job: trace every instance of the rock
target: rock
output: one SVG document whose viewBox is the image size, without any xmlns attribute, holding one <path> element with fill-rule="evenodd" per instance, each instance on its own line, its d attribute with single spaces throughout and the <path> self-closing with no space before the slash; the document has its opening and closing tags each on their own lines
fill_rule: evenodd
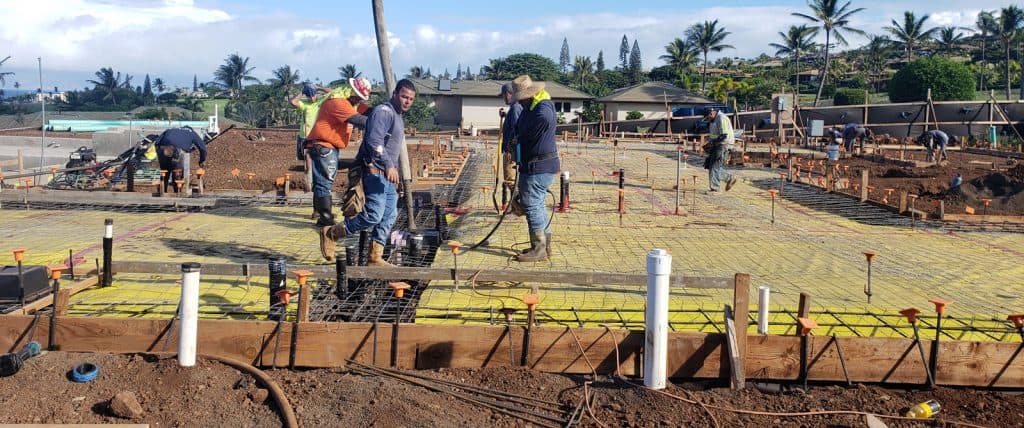
<svg viewBox="0 0 1024 428">
<path fill-rule="evenodd" d="M 256 388 L 248 392 L 247 397 L 252 401 L 256 403 L 260 404 L 264 403 L 267 399 L 269 395 L 268 390 L 260 388 Z"/>
<path fill-rule="evenodd" d="M 986 403 L 983 401 L 979 401 L 976 406 L 976 410 L 979 412 L 983 412 L 986 406 Z"/>
<path fill-rule="evenodd" d="M 891 397 L 888 395 L 881 395 L 879 398 L 880 401 L 887 401 L 891 400 Z"/>
<path fill-rule="evenodd" d="M 110 409 L 113 414 L 121 418 L 132 419 L 137 418 L 142 416 L 144 412 L 134 393 L 129 391 L 122 391 L 115 395 L 110 401 Z"/>
</svg>

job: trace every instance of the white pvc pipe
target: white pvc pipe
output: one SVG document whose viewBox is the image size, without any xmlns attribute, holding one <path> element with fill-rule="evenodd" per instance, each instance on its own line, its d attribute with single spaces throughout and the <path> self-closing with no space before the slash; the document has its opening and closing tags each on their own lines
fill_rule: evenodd
<svg viewBox="0 0 1024 428">
<path fill-rule="evenodd" d="M 645 316 L 644 380 L 645 387 L 652 389 L 665 389 L 666 382 L 669 287 L 672 257 L 668 252 L 662 249 L 654 249 L 648 253 L 646 260 L 648 277 Z"/>
<path fill-rule="evenodd" d="M 105 219 L 104 234 L 103 238 L 111 239 L 113 236 L 113 220 L 111 219 Z"/>
<path fill-rule="evenodd" d="M 183 367 L 191 367 L 195 365 L 197 348 L 198 301 L 199 295 L 200 263 L 182 263 L 182 283 L 179 318 L 180 317 L 179 349 L 178 353 L 179 365 Z"/>
<path fill-rule="evenodd" d="M 767 286 L 760 286 L 758 289 L 758 334 L 767 334 L 769 322 L 769 306 L 770 288 Z"/>
</svg>

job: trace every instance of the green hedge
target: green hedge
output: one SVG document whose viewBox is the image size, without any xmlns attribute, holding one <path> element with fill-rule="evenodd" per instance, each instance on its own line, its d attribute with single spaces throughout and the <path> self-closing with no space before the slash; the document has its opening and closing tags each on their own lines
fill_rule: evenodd
<svg viewBox="0 0 1024 428">
<path fill-rule="evenodd" d="M 974 96 L 974 77 L 966 65 L 940 57 L 928 57 L 915 60 L 896 73 L 889 84 L 889 97 L 892 102 L 909 102 L 926 100 L 928 88 L 932 90 L 932 99 L 936 101 L 965 100 L 971 100 Z"/>
<path fill-rule="evenodd" d="M 837 106 L 844 105 L 861 105 L 866 103 L 866 94 L 864 90 L 860 89 L 843 88 L 837 90 L 833 98 L 833 104 Z"/>
</svg>

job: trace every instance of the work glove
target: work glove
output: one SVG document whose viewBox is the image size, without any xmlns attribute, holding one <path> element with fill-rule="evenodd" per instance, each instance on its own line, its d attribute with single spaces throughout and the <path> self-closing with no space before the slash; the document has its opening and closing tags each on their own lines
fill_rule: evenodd
<svg viewBox="0 0 1024 428">
<path fill-rule="evenodd" d="M 513 185 L 514 187 L 516 176 L 516 163 L 512 158 L 512 154 L 508 153 L 504 153 L 503 156 L 504 178 L 505 185 L 511 189 Z"/>
</svg>

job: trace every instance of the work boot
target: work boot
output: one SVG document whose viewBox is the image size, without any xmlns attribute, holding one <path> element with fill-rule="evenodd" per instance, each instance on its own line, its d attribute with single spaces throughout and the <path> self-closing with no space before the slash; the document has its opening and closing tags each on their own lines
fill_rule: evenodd
<svg viewBox="0 0 1024 428">
<path fill-rule="evenodd" d="M 388 262 L 384 258 L 383 253 L 384 249 L 384 245 L 375 241 L 371 241 L 371 245 L 370 252 L 368 259 L 367 264 L 371 266 L 386 267 L 395 267 L 394 265 Z"/>
<path fill-rule="evenodd" d="M 320 247 L 322 255 L 327 261 L 333 261 L 336 249 L 336 241 L 333 237 L 332 229 L 336 226 L 319 226 Z"/>
<path fill-rule="evenodd" d="M 314 197 L 314 210 L 317 214 L 317 226 L 332 226 L 336 223 L 332 211 L 332 197 L 329 195 L 322 197 Z"/>
<path fill-rule="evenodd" d="M 726 182 L 725 191 L 729 191 L 736 184 L 737 180 L 735 177 L 730 177 Z"/>
<path fill-rule="evenodd" d="M 531 240 L 532 246 L 530 250 L 522 254 L 516 256 L 516 261 L 523 262 L 534 262 L 547 260 L 548 256 L 547 249 L 547 242 L 545 233 L 541 230 L 537 231 L 531 231 Z"/>
</svg>

